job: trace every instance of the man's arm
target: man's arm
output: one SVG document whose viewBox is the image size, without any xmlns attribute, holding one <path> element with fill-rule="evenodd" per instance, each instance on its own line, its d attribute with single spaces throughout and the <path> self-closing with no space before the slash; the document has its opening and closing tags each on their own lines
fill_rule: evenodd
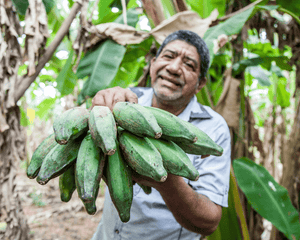
<svg viewBox="0 0 300 240">
<path fill-rule="evenodd" d="M 210 201 L 207 197 L 196 192 L 186 183 L 182 177 L 169 174 L 167 180 L 163 183 L 155 181 L 149 178 L 133 173 L 133 181 L 156 188 L 160 193 L 164 200 L 167 206 L 173 214 L 178 223 L 187 229 L 191 231 L 199 233 L 203 235 L 210 235 L 217 227 L 222 215 L 222 207 Z M 136 103 L 138 102 L 138 98 L 133 92 L 128 89 L 124 89 L 119 87 L 102 90 L 97 93 L 93 99 L 92 103 L 92 107 L 99 105 L 102 106 L 107 106 L 112 110 L 116 102 L 125 101 Z M 207 156 L 202 156 L 203 158 Z"/>
<path fill-rule="evenodd" d="M 221 219 L 222 213 L 222 207 L 214 203 L 207 197 L 196 192 L 186 183 L 182 177 L 171 174 L 168 174 L 168 177 L 166 181 L 162 183 L 161 182 L 157 182 L 149 178 L 135 174 L 134 173 L 133 180 L 139 183 L 156 188 L 160 193 L 170 211 L 171 211 L 177 222 L 187 229 L 191 231 L 199 233 L 203 235 L 209 235 L 213 233 L 216 229 Z"/>
</svg>

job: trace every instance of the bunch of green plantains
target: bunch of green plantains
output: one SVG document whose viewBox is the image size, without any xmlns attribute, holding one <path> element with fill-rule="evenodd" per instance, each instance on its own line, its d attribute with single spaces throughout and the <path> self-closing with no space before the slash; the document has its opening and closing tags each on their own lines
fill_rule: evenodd
<svg viewBox="0 0 300 240">
<path fill-rule="evenodd" d="M 130 221 L 130 212 L 133 196 L 133 185 L 132 176 L 133 170 L 141 175 L 149 177 L 156 181 L 163 182 L 167 179 L 168 172 L 197 182 L 200 174 L 192 164 L 186 153 L 201 155 L 213 155 L 218 156 L 222 155 L 223 149 L 218 145 L 205 133 L 190 123 L 184 121 L 169 112 L 159 109 L 126 102 L 117 102 L 112 112 L 106 106 L 95 106 L 92 110 L 76 107 L 66 111 L 53 122 L 54 133 L 50 135 L 38 146 L 33 155 L 27 170 L 27 176 L 32 179 L 36 177 L 37 182 L 43 185 L 52 179 L 59 176 L 59 187 L 62 201 L 67 202 L 71 199 L 73 193 L 76 189 L 79 197 L 82 201 L 88 214 L 95 214 L 96 210 L 95 204 L 99 189 L 101 179 L 103 179 L 108 187 L 111 198 L 119 214 L 120 219 L 124 222 Z M 146 194 L 151 194 L 151 187 L 140 185 Z"/>
</svg>

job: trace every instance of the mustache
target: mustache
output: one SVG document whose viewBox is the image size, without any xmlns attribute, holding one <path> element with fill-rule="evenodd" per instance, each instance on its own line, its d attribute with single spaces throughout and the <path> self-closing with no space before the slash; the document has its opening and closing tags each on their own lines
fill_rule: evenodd
<svg viewBox="0 0 300 240">
<path fill-rule="evenodd" d="M 178 77 L 171 76 L 170 74 L 163 72 L 164 73 L 159 73 L 157 77 L 160 78 L 162 78 L 173 83 L 182 87 L 185 85 L 185 82 Z"/>
</svg>

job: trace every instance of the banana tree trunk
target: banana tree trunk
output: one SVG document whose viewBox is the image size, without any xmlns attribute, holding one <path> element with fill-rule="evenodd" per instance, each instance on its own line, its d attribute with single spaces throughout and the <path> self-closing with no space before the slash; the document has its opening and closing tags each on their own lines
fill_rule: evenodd
<svg viewBox="0 0 300 240">
<path fill-rule="evenodd" d="M 31 76 L 18 77 L 18 70 L 22 60 L 21 47 L 18 42 L 18 38 L 23 33 L 16 10 L 15 10 L 11 0 L 0 0 L 0 72 L 0 223 L 1 227 L 0 234 L 0 239 L 4 239 L 25 240 L 29 239 L 29 229 L 26 218 L 22 210 L 21 202 L 16 189 L 16 173 L 17 165 L 20 161 L 25 159 L 25 139 L 22 133 L 20 123 L 20 110 L 16 103 L 23 95 L 30 85 L 38 75 L 40 71 L 49 60 L 56 49 L 68 31 L 70 26 L 81 6 L 78 2 L 74 3 L 69 15 L 65 20 L 52 43 L 46 50 L 36 67 L 36 73 Z"/>
<path fill-rule="evenodd" d="M 244 89 L 245 89 L 245 81 L 243 73 L 239 74 L 241 75 L 236 76 L 240 81 L 240 105 L 239 126 L 238 131 L 234 133 L 236 137 L 236 141 L 233 141 L 233 149 L 237 149 L 233 154 L 232 158 L 247 157 L 253 159 L 252 153 L 249 150 L 250 145 L 253 132 L 252 132 L 250 115 L 247 107 L 247 102 Z M 262 222 L 262 217 L 253 209 L 248 201 L 245 196 L 239 188 L 240 192 L 240 197 L 242 201 L 243 208 L 247 215 L 247 221 L 250 237 L 250 239 L 255 240 L 260 240 L 263 231 Z M 243 28 L 242 32 L 239 35 L 236 40 L 234 40 L 232 44 L 233 48 L 233 63 L 240 61 L 243 57 L 243 41 L 247 40 L 246 28 Z"/>
<path fill-rule="evenodd" d="M 0 234 L 0 239 L 6 239 L 25 240 L 29 239 L 29 230 L 26 219 L 23 213 L 20 199 L 16 190 L 16 164 L 25 157 L 24 137 L 21 130 L 20 123 L 20 114 L 18 106 L 15 105 L 14 96 L 15 90 L 17 86 L 17 74 L 21 59 L 21 50 L 17 38 L 21 31 L 17 14 L 13 7 L 12 2 L 7 0 L 0 0 L 0 27 L 1 31 L 0 36 L 0 103 L 0 222 L 2 226 Z"/>
<path fill-rule="evenodd" d="M 288 191 L 291 199 L 294 206 L 299 209 L 299 204 L 298 206 L 299 198 L 299 175 L 300 153 L 300 99 L 298 102 L 296 114 L 294 118 L 294 123 L 291 132 L 291 134 L 283 150 L 282 156 L 283 160 L 283 171 L 282 176 L 281 183 Z"/>
<path fill-rule="evenodd" d="M 5 118 L 1 117 L 1 121 L 5 120 L 7 123 L 6 130 L 3 132 L 0 131 L 0 203 L 0 209 L 1 213 L 0 218 L 0 222 L 5 225 L 5 231 L 0 232 L 0 239 L 8 239 L 25 240 L 29 239 L 29 230 L 25 216 L 23 213 L 19 195 L 15 190 L 16 188 L 16 166 L 25 155 L 24 146 L 24 138 L 20 126 L 20 113 L 18 107 L 15 107 L 7 109 Z M 3 95 L 3 88 L 0 84 L 0 95 Z"/>
</svg>

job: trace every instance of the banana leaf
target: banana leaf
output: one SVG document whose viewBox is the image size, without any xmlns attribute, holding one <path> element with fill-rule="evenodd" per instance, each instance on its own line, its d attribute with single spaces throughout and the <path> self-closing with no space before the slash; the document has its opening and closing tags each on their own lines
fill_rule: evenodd
<svg viewBox="0 0 300 240">
<path fill-rule="evenodd" d="M 227 4 L 226 0 L 186 0 L 186 2 L 190 5 L 192 10 L 198 13 L 202 18 L 206 18 L 210 15 L 213 10 L 217 8 L 217 9 L 219 13 L 219 17 L 221 17 L 225 15 L 226 9 L 226 4 Z"/>
<path fill-rule="evenodd" d="M 232 169 L 231 168 L 230 179 L 230 186 L 228 196 L 228 208 L 222 208 L 222 217 L 218 227 L 214 233 L 209 236 L 207 236 L 207 240 L 228 240 L 226 239 L 237 240 L 243 239 L 246 240 L 250 240 L 245 216 L 242 207 L 240 200 L 238 189 L 235 177 Z"/>
<path fill-rule="evenodd" d="M 80 105 L 89 97 L 93 97 L 99 90 L 105 89 L 111 87 L 114 79 L 118 71 L 126 51 L 126 47 L 125 47 L 109 39 L 102 42 L 95 47 L 86 54 L 81 60 L 78 66 L 76 74 L 78 78 L 82 79 L 87 76 L 89 77 L 86 81 L 79 95 L 77 103 Z M 138 16 L 136 10 L 128 9 L 127 15 L 128 25 L 135 26 L 138 20 Z M 115 22 L 119 23 L 123 23 L 123 16 L 119 16 Z"/>
<path fill-rule="evenodd" d="M 263 6 L 269 1 L 264 0 L 256 5 L 238 14 L 233 16 L 225 21 L 215 26 L 208 29 L 205 33 L 203 37 L 203 39 L 206 43 L 209 49 L 210 55 L 210 62 L 211 64 L 214 57 L 214 51 L 215 45 L 217 42 L 219 36 L 224 34 L 227 36 L 229 36 L 240 33 L 240 32 L 244 26 L 247 20 L 252 18 L 258 10 L 270 10 L 275 9 L 279 6 L 271 7 L 267 6 Z"/>
<path fill-rule="evenodd" d="M 59 74 L 56 80 L 57 82 L 57 88 L 59 92 L 60 92 L 62 96 L 67 95 L 73 92 L 73 90 L 76 84 L 76 76 L 72 69 L 72 62 L 74 53 L 73 49 L 70 53 L 68 58 L 62 70 Z"/>
<path fill-rule="evenodd" d="M 269 77 L 265 72 L 260 66 L 251 66 L 246 68 L 249 72 L 251 76 L 258 80 L 258 83 L 262 86 L 270 86 L 271 84 Z"/>
<path fill-rule="evenodd" d="M 254 9 L 254 7 L 252 7 L 247 10 L 230 18 L 227 20 L 213 27 L 210 27 L 205 33 L 203 39 L 206 43 L 209 49 L 210 55 L 210 62 L 211 64 L 214 57 L 214 45 L 220 35 L 224 34 L 228 36 L 239 33 L 248 19 L 252 13 Z"/>
<path fill-rule="evenodd" d="M 77 74 L 78 78 L 83 78 L 88 75 L 89 76 L 87 89 L 83 89 L 80 94 L 84 93 L 87 95 L 82 98 L 93 97 L 98 91 L 109 87 L 111 82 L 114 78 L 118 70 L 125 53 L 127 49 L 123 46 L 118 44 L 111 40 L 106 40 L 106 41 L 97 46 L 95 50 L 91 51 L 85 55 L 85 57 L 81 60 L 77 70 Z"/>
<path fill-rule="evenodd" d="M 280 0 L 276 0 L 276 3 L 282 7 L 292 12 L 296 15 L 299 16 L 300 14 L 300 1 L 290 1 Z"/>
<path fill-rule="evenodd" d="M 247 67 L 261 65 L 266 68 L 266 69 L 271 70 L 272 66 L 272 62 L 275 61 L 279 68 L 280 67 L 281 69 L 285 69 L 291 72 L 292 68 L 288 63 L 289 60 L 287 56 L 265 56 L 263 57 L 258 57 L 246 59 L 244 59 L 238 62 L 233 65 L 233 76 L 235 76 L 244 71 Z"/>
<path fill-rule="evenodd" d="M 292 204 L 287 191 L 283 186 L 279 185 L 264 167 L 259 165 L 247 158 L 240 158 L 233 161 L 233 168 L 239 186 L 244 193 L 254 210 L 258 212 L 261 216 L 269 221 L 280 231 L 284 233 L 287 238 L 292 239 L 300 239 L 300 232 L 299 213 Z"/>
<path fill-rule="evenodd" d="M 29 5 L 29 4 L 28 0 L 12 0 L 12 1 L 16 8 L 19 14 L 24 15 L 26 14 L 26 11 Z M 44 5 L 47 13 L 49 13 L 52 9 L 55 4 L 55 1 L 53 0 L 43 0 Z"/>
</svg>

